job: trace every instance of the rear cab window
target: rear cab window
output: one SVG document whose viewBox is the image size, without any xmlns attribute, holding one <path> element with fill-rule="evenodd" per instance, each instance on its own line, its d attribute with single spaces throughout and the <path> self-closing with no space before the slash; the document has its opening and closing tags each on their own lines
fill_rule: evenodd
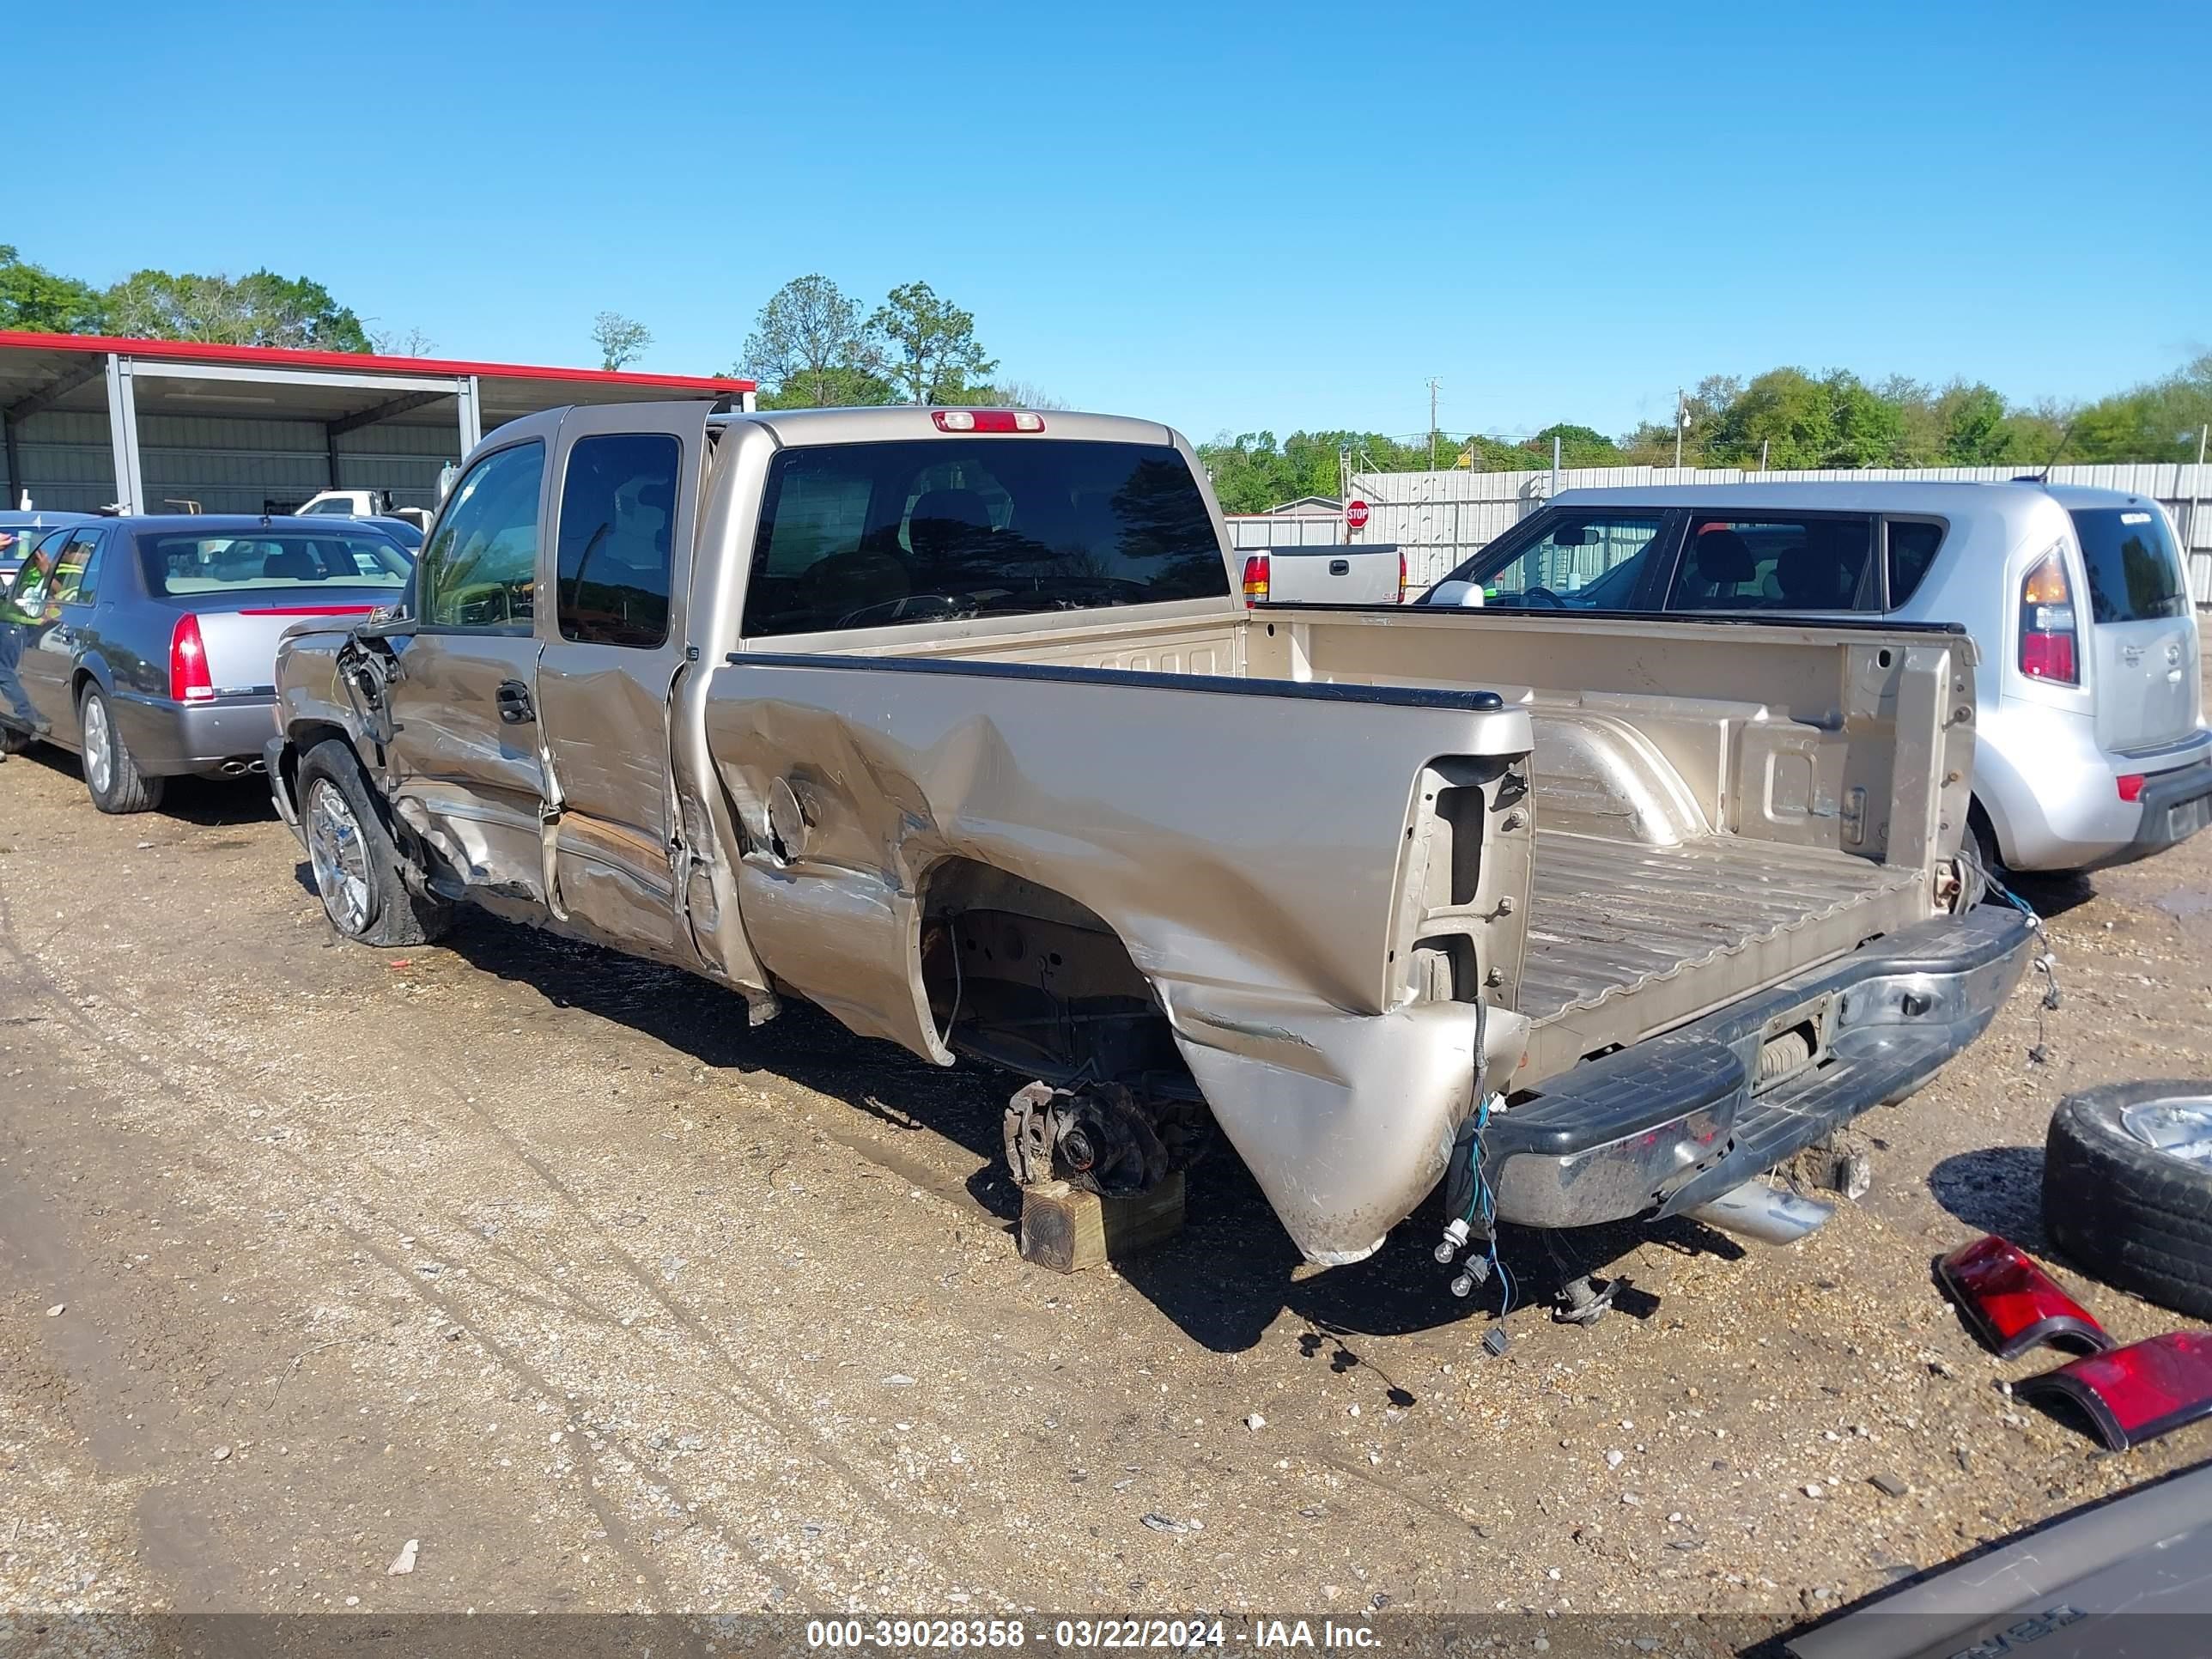
<svg viewBox="0 0 2212 1659">
<path fill-rule="evenodd" d="M 1042 438 L 995 437 L 827 445 L 786 449 L 770 464 L 744 605 L 744 633 L 756 637 L 1228 596 L 1228 570 L 1203 496 L 1182 455 L 1171 446 Z"/>
<path fill-rule="evenodd" d="M 2190 605 L 2179 554 L 2163 514 L 2151 507 L 2072 509 L 2070 514 L 2081 547 L 2094 623 L 2111 623 L 2179 617 L 2188 614 Z"/>
<path fill-rule="evenodd" d="M 137 553 L 149 597 L 181 598 L 236 589 L 295 588 L 321 592 L 398 592 L 406 581 L 411 564 L 397 544 L 378 535 L 273 530 L 210 533 L 204 531 L 145 532 L 137 537 Z"/>
</svg>

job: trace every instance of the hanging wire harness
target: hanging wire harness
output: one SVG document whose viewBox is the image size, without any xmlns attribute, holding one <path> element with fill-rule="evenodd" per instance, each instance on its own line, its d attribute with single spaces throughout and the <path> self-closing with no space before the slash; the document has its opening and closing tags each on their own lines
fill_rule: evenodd
<svg viewBox="0 0 2212 1659">
<path fill-rule="evenodd" d="M 1484 1136 L 1493 1109 L 1503 1106 L 1502 1097 L 1491 1094 L 1486 1087 L 1486 1006 L 1479 991 L 1474 1001 L 1474 1109 L 1458 1127 L 1448 1159 L 1445 1176 L 1446 1226 L 1433 1255 L 1437 1263 L 1449 1266 L 1463 1249 L 1470 1249 L 1449 1285 L 1453 1296 L 1465 1299 L 1495 1275 L 1500 1285 L 1499 1320 L 1510 1311 L 1516 1302 L 1515 1279 L 1498 1256 L 1496 1237 L 1495 1195 L 1486 1176 Z"/>
<path fill-rule="evenodd" d="M 1963 914 L 1988 897 L 2011 907 L 2026 918 L 2038 944 L 2033 969 L 2046 981 L 2037 1008 L 2037 1040 L 2027 1054 L 2030 1065 L 2044 1065 L 2051 1060 L 2044 1014 L 2057 1011 L 2063 1006 L 2056 959 L 2043 917 L 1990 872 L 1971 844 L 1961 848 L 1957 858 L 1958 888 L 1953 897 L 1954 914 Z"/>
</svg>

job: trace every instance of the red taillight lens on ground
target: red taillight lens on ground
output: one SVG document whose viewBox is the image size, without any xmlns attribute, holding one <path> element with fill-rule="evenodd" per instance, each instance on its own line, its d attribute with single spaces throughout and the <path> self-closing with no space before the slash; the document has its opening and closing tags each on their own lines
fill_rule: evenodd
<svg viewBox="0 0 2212 1659">
<path fill-rule="evenodd" d="M 1243 566 L 1242 585 L 1247 607 L 1268 599 L 1271 570 L 1270 556 L 1265 553 L 1248 556 Z"/>
<path fill-rule="evenodd" d="M 2117 777 L 2116 783 L 2118 799 L 2124 803 L 2135 803 L 2140 801 L 2146 780 L 2144 775 L 2126 775 Z"/>
<path fill-rule="evenodd" d="M 1957 1305 L 1973 1333 L 2002 1358 L 2011 1358 L 2043 1343 L 2068 1342 L 2094 1351 L 2111 1349 L 2114 1342 L 2094 1319 L 2014 1244 L 1991 1234 L 1942 1257 L 1935 1270 L 1939 1285 Z"/>
<path fill-rule="evenodd" d="M 175 702 L 211 701 L 215 695 L 200 628 L 196 616 L 189 613 L 179 617 L 173 632 L 169 654 L 169 696 Z"/>
<path fill-rule="evenodd" d="M 2178 1331 L 2083 1358 L 2013 1385 L 2021 1397 L 2064 1401 L 2083 1412 L 2108 1449 L 2120 1452 L 2212 1414 L 2212 1332 Z"/>
<path fill-rule="evenodd" d="M 2067 686 L 2079 684 L 2075 608 L 2061 556 L 2054 550 L 2038 563 L 2023 580 L 2020 601 L 2018 664 L 2023 676 Z"/>
<path fill-rule="evenodd" d="M 933 422 L 940 431 L 988 433 L 1041 433 L 1046 428 L 1043 416 L 1032 411 L 995 409 L 974 410 L 939 410 L 932 412 Z"/>
</svg>

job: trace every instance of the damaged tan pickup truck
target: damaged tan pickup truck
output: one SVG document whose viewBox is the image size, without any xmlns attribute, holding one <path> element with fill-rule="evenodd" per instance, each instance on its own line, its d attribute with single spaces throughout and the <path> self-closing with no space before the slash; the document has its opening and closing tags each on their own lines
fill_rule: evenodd
<svg viewBox="0 0 2212 1659">
<path fill-rule="evenodd" d="M 1126 1143 L 1101 1148 L 1097 1115 L 1043 1112 L 1044 1155 L 1114 1189 L 1160 1178 L 1211 1114 L 1308 1258 L 1341 1263 L 1369 1254 L 1464 1152 L 1471 1225 L 1569 1226 L 1708 1206 L 1872 1106 L 1905 1097 L 1982 1030 L 2028 960 L 2030 931 L 1958 861 L 1972 769 L 1974 645 L 1962 632 L 1899 623 L 1250 605 L 1190 447 L 1160 425 L 1085 415 L 913 408 L 738 415 L 688 404 L 556 410 L 501 428 L 473 453 L 431 531 L 405 605 L 357 627 L 302 623 L 282 645 L 270 776 L 338 931 L 373 945 L 434 936 L 458 900 L 687 969 L 741 993 L 757 1022 L 795 995 L 940 1065 L 965 1052 L 1102 1106 Z"/>
</svg>

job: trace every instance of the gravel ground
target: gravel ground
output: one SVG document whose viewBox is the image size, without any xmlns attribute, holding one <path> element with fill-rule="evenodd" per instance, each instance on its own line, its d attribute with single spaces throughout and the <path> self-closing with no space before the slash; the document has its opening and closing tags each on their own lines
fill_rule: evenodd
<svg viewBox="0 0 2212 1659">
<path fill-rule="evenodd" d="M 289 836 L 252 787 L 180 787 L 163 813 L 100 817 L 67 760 L 44 750 L 0 769 L 0 1614 L 100 1611 L 1120 1611 L 1328 1613 L 1589 1610 L 1796 1622 L 2046 1516 L 2206 1456 L 2212 1425 L 2116 1457 L 2002 1393 L 2002 1367 L 1969 1339 L 1929 1283 L 1930 1257 L 1990 1227 L 2036 1250 L 2043 1125 L 2063 1091 L 2116 1078 L 2207 1073 L 2212 837 L 2089 881 L 2039 884 L 2067 996 L 2038 1066 L 2035 989 L 2024 989 L 1972 1051 L 1910 1103 L 1862 1120 L 1876 1184 L 1815 1236 L 1788 1249 L 1743 1248 L 1688 1223 L 1508 1239 L 1508 1258 L 1533 1301 L 1577 1270 L 1629 1276 L 1636 1307 L 1585 1332 L 1516 1310 L 1502 1359 L 1478 1349 L 1490 1317 L 1445 1295 L 1423 1216 L 1368 1264 L 1323 1273 L 1299 1264 L 1242 1169 L 1221 1154 L 1195 1172 L 1187 1231 L 1125 1269 L 1064 1278 L 1020 1262 L 1007 1235 L 1015 1196 L 994 1164 L 1006 1079 L 975 1067 L 941 1073 L 801 1008 L 756 1031 L 736 999 L 691 978 L 476 917 L 439 947 L 382 954 L 332 940 Z M 2057 1276 L 2124 1339 L 2179 1322 L 2057 1265 Z"/>
</svg>

